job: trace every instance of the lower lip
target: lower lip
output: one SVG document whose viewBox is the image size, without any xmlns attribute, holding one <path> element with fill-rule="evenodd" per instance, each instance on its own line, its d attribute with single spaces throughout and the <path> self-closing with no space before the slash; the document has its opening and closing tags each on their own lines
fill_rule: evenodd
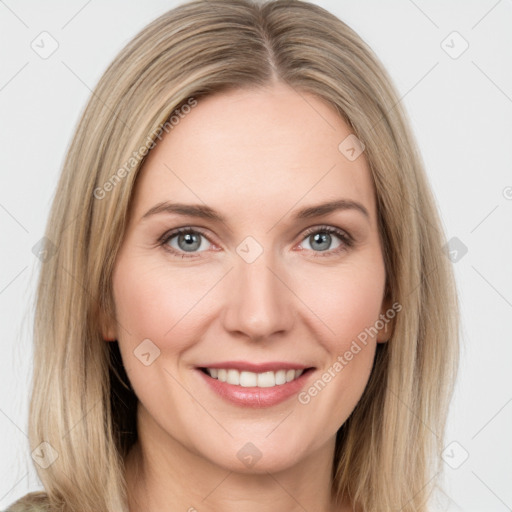
<svg viewBox="0 0 512 512">
<path fill-rule="evenodd" d="M 199 373 L 212 390 L 226 400 L 236 405 L 245 407 L 256 408 L 261 408 L 270 407 L 278 404 L 297 394 L 304 386 L 306 381 L 312 372 L 312 369 L 305 370 L 298 378 L 294 380 L 281 385 L 263 388 L 257 387 L 244 387 L 223 382 L 211 377 L 198 368 Z"/>
</svg>

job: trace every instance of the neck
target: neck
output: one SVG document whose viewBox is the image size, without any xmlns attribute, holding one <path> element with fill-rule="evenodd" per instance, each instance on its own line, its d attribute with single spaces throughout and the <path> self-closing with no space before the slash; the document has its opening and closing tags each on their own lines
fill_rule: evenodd
<svg viewBox="0 0 512 512">
<path fill-rule="evenodd" d="M 292 512 L 311 510 L 322 512 L 348 512 L 352 510 L 347 503 L 335 504 L 331 495 L 331 471 L 334 452 L 334 440 L 311 454 L 307 459 L 302 459 L 292 467 L 274 473 L 267 471 L 250 473 L 235 471 L 217 465 L 173 438 L 152 421 L 148 414 L 141 413 L 139 406 L 138 423 L 139 438 L 126 457 L 126 472 L 129 508 L 130 512 L 164 512 L 168 510 L 182 510 L 186 512 L 212 512 L 221 510 L 225 512 L 269 512 L 277 510 Z"/>
</svg>

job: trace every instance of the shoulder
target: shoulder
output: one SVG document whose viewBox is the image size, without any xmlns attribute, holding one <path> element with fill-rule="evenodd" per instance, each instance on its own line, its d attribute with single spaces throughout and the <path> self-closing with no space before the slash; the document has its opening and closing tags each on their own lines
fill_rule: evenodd
<svg viewBox="0 0 512 512">
<path fill-rule="evenodd" d="M 8 508 L 3 512 L 50 512 L 50 507 L 47 495 L 44 491 L 36 491 L 35 492 L 31 492 L 20 498 L 15 502 L 8 506 Z"/>
</svg>

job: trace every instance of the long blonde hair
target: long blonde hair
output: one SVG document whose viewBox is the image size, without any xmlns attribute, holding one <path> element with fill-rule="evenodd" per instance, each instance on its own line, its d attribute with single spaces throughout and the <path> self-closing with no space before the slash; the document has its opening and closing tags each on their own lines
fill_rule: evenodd
<svg viewBox="0 0 512 512">
<path fill-rule="evenodd" d="M 147 26 L 124 48 L 102 76 L 83 113 L 66 157 L 45 234 L 55 248 L 42 265 L 38 287 L 34 333 L 34 376 L 29 418 L 29 438 L 32 451 L 43 442 L 52 463 L 46 468 L 35 466 L 46 493 L 29 493 L 9 509 L 15 512 L 37 502 L 39 510 L 127 512 L 124 457 L 137 438 L 135 418 L 136 398 L 127 379 L 115 343 L 106 343 L 101 337 L 101 319 L 114 314 L 110 277 L 124 233 L 136 177 L 147 152 L 163 131 L 173 129 L 169 119 L 192 101 L 232 88 L 263 87 L 279 79 L 300 93 L 310 92 L 330 103 L 363 143 L 376 194 L 389 297 L 403 306 L 396 318 L 392 340 L 378 346 L 371 378 L 356 408 L 337 434 L 332 486 L 333 496 L 349 495 L 354 506 L 367 512 L 420 512 L 428 510 L 427 503 L 442 470 L 441 454 L 446 419 L 458 363 L 458 306 L 450 262 L 445 254 L 443 231 L 414 138 L 393 83 L 375 54 L 351 28 L 321 7 L 297 0 L 276 0 L 258 4 L 247 0 L 198 0 L 173 8 Z"/>
</svg>

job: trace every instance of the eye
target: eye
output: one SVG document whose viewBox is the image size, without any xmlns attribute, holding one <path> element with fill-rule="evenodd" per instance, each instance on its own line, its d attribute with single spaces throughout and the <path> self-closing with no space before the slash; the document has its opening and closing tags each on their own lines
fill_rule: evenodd
<svg viewBox="0 0 512 512">
<path fill-rule="evenodd" d="M 301 250 L 309 250 L 315 252 L 314 257 L 333 256 L 352 247 L 354 242 L 351 236 L 346 232 L 338 228 L 331 226 L 318 226 L 308 229 L 304 235 L 303 244 L 306 242 L 309 247 L 301 247 Z M 166 233 L 161 237 L 160 244 L 164 249 L 181 258 L 187 258 L 200 257 L 200 253 L 204 252 L 210 248 L 215 247 L 205 234 L 199 230 L 188 227 L 176 229 Z"/>
<path fill-rule="evenodd" d="M 167 233 L 162 237 L 161 244 L 167 250 L 174 254 L 183 258 L 190 257 L 194 257 L 199 252 L 203 252 L 208 249 L 209 243 L 211 246 L 211 243 L 201 231 L 190 228 L 180 228 Z"/>
<path fill-rule="evenodd" d="M 353 245 L 353 240 L 350 235 L 341 229 L 330 226 L 321 226 L 311 228 L 306 232 L 304 240 L 310 246 L 304 248 L 320 254 L 316 254 L 313 256 L 332 256 L 348 249 Z M 336 237 L 338 241 L 336 246 L 332 247 L 333 242 L 336 243 Z"/>
</svg>

